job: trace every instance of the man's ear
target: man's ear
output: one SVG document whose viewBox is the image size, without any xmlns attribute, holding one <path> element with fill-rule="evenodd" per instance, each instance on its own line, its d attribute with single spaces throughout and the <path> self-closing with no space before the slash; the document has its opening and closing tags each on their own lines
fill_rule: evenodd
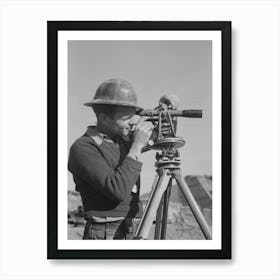
<svg viewBox="0 0 280 280">
<path fill-rule="evenodd" d="M 109 119 L 111 118 L 106 114 L 102 113 L 100 113 L 98 121 L 103 124 L 104 122 L 105 124 L 108 120 Z"/>
<path fill-rule="evenodd" d="M 106 117 L 107 117 L 104 113 L 100 113 L 99 116 L 98 121 L 102 123 L 104 123 L 105 120 L 106 122 Z"/>
</svg>

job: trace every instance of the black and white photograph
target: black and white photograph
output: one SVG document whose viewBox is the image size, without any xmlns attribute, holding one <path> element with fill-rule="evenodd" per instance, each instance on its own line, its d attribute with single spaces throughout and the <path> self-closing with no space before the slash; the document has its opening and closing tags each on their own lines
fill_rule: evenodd
<svg viewBox="0 0 280 280">
<path fill-rule="evenodd" d="M 98 256 L 94 252 L 102 250 L 105 256 L 110 251 L 118 252 L 117 258 L 125 255 L 125 249 L 136 258 L 144 258 L 146 250 L 153 259 L 160 250 L 163 258 L 176 257 L 195 258 L 230 258 L 230 221 L 231 217 L 230 194 L 230 76 L 230 22 L 210 23 L 205 22 L 163 23 L 113 23 L 79 22 L 75 27 L 75 22 L 64 23 L 67 31 L 57 29 L 56 22 L 49 22 L 49 65 L 57 66 L 57 73 L 51 71 L 53 67 L 49 66 L 48 84 L 50 89 L 57 83 L 57 116 L 49 116 L 49 123 L 56 122 L 58 130 L 53 140 L 57 137 L 57 189 L 52 184 L 49 190 L 49 200 L 57 193 L 57 209 L 49 209 L 50 216 L 57 215 L 57 228 L 53 220 L 49 222 L 48 234 L 58 240 L 53 244 L 49 235 L 50 258 L 62 258 L 66 251 L 74 256 L 81 256 L 87 258 Z M 53 54 L 53 40 L 57 31 L 57 55 Z M 48 106 L 56 106 L 52 90 Z M 52 177 L 52 169 L 52 165 L 48 176 Z M 223 160 L 228 153 L 227 161 Z M 88 27 L 84 31 L 81 26 Z"/>
</svg>

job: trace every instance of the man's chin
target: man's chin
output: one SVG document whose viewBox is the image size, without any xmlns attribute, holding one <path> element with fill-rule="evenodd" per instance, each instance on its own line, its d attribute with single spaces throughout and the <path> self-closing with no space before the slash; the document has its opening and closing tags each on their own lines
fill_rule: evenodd
<svg viewBox="0 0 280 280">
<path fill-rule="evenodd" d="M 129 137 L 130 133 L 130 129 L 129 131 L 124 131 L 122 135 L 124 137 Z"/>
<path fill-rule="evenodd" d="M 125 130 L 123 133 L 123 135 L 128 136 L 130 132 L 130 130 Z"/>
</svg>

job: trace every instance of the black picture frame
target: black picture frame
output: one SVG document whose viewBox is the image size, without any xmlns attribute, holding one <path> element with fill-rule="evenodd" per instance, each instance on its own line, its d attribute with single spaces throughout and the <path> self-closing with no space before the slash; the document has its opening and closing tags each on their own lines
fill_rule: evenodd
<svg viewBox="0 0 280 280">
<path fill-rule="evenodd" d="M 47 120 L 47 142 L 48 156 L 47 171 L 48 175 L 47 210 L 47 258 L 50 259 L 231 259 L 231 21 L 186 21 L 182 22 L 176 21 L 109 21 L 47 21 L 47 90 L 48 94 L 47 105 L 47 111 L 48 115 Z M 221 212 L 222 217 L 221 234 L 221 249 L 207 250 L 128 250 L 88 250 L 58 249 L 58 140 L 58 31 L 77 31 L 90 30 L 129 30 L 133 31 L 142 30 L 156 30 L 169 31 L 188 30 L 201 31 L 205 30 L 209 31 L 216 30 L 221 31 L 222 73 L 221 86 L 222 94 L 221 107 L 222 125 L 222 135 L 221 144 L 222 156 L 221 160 L 222 164 L 221 177 L 222 186 L 221 195 L 222 199 Z"/>
</svg>

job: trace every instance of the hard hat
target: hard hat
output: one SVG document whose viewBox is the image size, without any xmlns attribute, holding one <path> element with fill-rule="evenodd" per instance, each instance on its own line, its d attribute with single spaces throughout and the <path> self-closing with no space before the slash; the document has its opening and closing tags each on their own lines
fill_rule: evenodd
<svg viewBox="0 0 280 280">
<path fill-rule="evenodd" d="M 116 105 L 127 106 L 136 108 L 137 111 L 143 109 L 137 106 L 137 97 L 133 88 L 131 84 L 125 80 L 121 79 L 109 79 L 102 83 L 98 88 L 92 101 L 83 104 L 86 106 L 90 106 L 91 107 L 95 104 L 112 105 Z"/>
</svg>

